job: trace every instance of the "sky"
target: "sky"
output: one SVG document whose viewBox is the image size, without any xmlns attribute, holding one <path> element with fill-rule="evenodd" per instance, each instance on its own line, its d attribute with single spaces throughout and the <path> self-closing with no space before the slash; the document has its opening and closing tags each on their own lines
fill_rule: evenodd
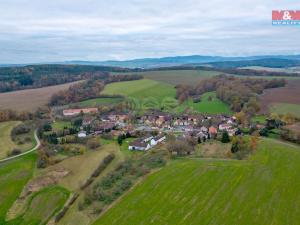
<svg viewBox="0 0 300 225">
<path fill-rule="evenodd" d="M 300 0 L 237 0 L 233 1 L 221 0 L 100 0 L 0 0 L 0 64 L 21 63 L 56 62 L 74 60 L 99 61 L 108 60 L 120 60 L 150 57 L 159 57 L 185 55 L 204 55 L 241 56 L 275 54 L 300 54 L 300 26 L 272 26 L 271 19 L 271 11 L 281 9 L 300 10 Z"/>
</svg>

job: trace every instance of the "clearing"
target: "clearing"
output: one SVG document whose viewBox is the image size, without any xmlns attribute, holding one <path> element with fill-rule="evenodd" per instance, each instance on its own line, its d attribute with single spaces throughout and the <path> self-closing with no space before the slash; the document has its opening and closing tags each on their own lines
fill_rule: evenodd
<svg viewBox="0 0 300 225">
<path fill-rule="evenodd" d="M 189 100 L 178 106 L 177 111 L 181 112 L 185 110 L 187 108 L 189 108 L 197 112 L 208 114 L 230 114 L 232 113 L 228 105 L 216 97 L 216 92 L 207 92 L 201 95 L 201 101 L 197 103 L 195 103 L 191 100 Z M 211 97 L 211 100 L 208 99 Z"/>
<path fill-rule="evenodd" d="M 289 113 L 298 118 L 300 118 L 300 104 L 296 104 L 282 103 L 273 103 L 269 108 L 270 112 L 272 112 L 276 113 L 280 115 L 283 115 Z"/>
<path fill-rule="evenodd" d="M 210 224 L 250 224 L 297 224 L 300 220 L 300 196 L 299 191 L 300 181 L 299 177 L 300 165 L 300 146 L 269 139 L 261 139 L 258 151 L 246 161 L 209 159 L 180 159 L 172 161 L 168 166 L 151 175 L 142 183 L 138 185 L 130 192 L 116 205 L 108 210 L 94 225 L 153 224 L 185 224 L 189 225 Z"/>
</svg>

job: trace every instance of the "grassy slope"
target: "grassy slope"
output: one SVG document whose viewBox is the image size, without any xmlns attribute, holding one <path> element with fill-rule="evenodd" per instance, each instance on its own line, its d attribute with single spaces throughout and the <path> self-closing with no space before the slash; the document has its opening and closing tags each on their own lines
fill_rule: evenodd
<svg viewBox="0 0 300 225">
<path fill-rule="evenodd" d="M 141 80 L 132 81 L 124 82 L 119 82 L 106 85 L 103 94 L 107 94 L 112 95 L 117 94 L 139 99 L 144 99 L 150 97 L 156 98 L 158 101 L 162 101 L 165 97 L 175 97 L 176 90 L 173 86 L 155 81 L 146 79 Z"/>
<path fill-rule="evenodd" d="M 0 220 L 0 224 L 5 224 L 4 222 L 5 216 L 7 212 L 22 190 L 24 186 L 28 181 L 32 175 L 36 156 L 32 154 L 20 158 L 6 163 L 0 164 Z"/>
<path fill-rule="evenodd" d="M 227 114 L 231 114 L 231 111 L 228 105 L 216 97 L 216 93 L 214 92 L 207 92 L 201 96 L 201 102 L 197 103 L 193 103 L 192 99 L 183 104 L 178 107 L 178 111 L 182 111 L 187 107 L 188 107 L 198 112 L 202 113 L 215 114 L 222 113 Z M 213 97 L 212 101 L 208 101 L 208 97 L 211 96 Z"/>
<path fill-rule="evenodd" d="M 295 116 L 300 118 L 300 105 L 298 104 L 280 103 L 273 103 L 270 108 L 270 112 L 274 112 L 281 115 L 285 114 L 290 113 Z"/>
<path fill-rule="evenodd" d="M 114 207 L 95 223 L 95 225 L 132 224 L 146 225 L 153 224 L 185 224 L 190 225 L 199 224 L 297 224 L 300 220 L 300 196 L 299 192 L 300 182 L 299 176 L 300 166 L 300 147 L 269 139 L 264 139 L 261 143 L 258 152 L 247 161 L 221 160 L 175 160 L 169 166 L 154 174 L 123 198 L 119 204 Z"/>
<path fill-rule="evenodd" d="M 19 124 L 21 123 L 17 121 L 9 121 L 7 122 L 1 122 L 0 125 L 0 158 L 4 158 L 8 155 L 6 154 L 12 150 L 12 149 L 17 148 L 17 146 L 11 139 L 11 135 L 10 135 L 13 128 Z"/>
</svg>

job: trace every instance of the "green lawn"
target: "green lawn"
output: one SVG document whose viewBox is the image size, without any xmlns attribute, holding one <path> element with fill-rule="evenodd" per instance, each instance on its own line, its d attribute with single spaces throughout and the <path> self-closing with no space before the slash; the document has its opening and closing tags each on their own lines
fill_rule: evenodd
<svg viewBox="0 0 300 225">
<path fill-rule="evenodd" d="M 177 109 L 180 113 L 180 111 L 184 111 L 184 109 L 189 108 L 196 111 L 201 113 L 212 114 L 230 114 L 232 113 L 228 105 L 216 97 L 216 93 L 214 92 L 207 92 L 201 96 L 201 102 L 195 103 L 194 104 L 192 100 L 189 100 L 186 102 L 178 106 Z M 208 100 L 209 98 L 209 96 L 213 97 L 211 101 Z"/>
<path fill-rule="evenodd" d="M 280 103 L 275 103 L 270 106 L 270 112 L 274 112 L 280 115 L 284 115 L 285 114 L 290 113 L 295 116 L 299 118 L 300 118 L 300 104 L 296 104 Z"/>
<path fill-rule="evenodd" d="M 136 187 L 98 220 L 93 224 L 98 225 L 148 224 L 163 225 L 170 224 L 174 225 L 179 224 L 193 225 L 206 224 L 241 224 L 245 225 L 262 224 L 299 224 L 300 218 L 300 180 L 299 176 L 300 166 L 300 147 L 295 145 L 271 139 L 262 139 L 257 152 L 246 161 L 228 160 L 184 159 L 174 160 L 166 167 L 151 175 L 143 182 Z"/>
<path fill-rule="evenodd" d="M 251 118 L 252 123 L 253 122 L 261 124 L 265 124 L 266 122 L 267 117 L 264 115 L 257 115 Z"/>
<path fill-rule="evenodd" d="M 119 103 L 123 101 L 123 98 L 94 98 L 96 99 L 91 99 L 76 103 L 72 104 L 71 106 L 88 107 L 95 107 L 108 105 L 115 104 Z"/>
<path fill-rule="evenodd" d="M 36 156 L 33 154 L 28 155 L 12 161 L 0 164 L 0 225 L 5 224 L 5 217 L 7 212 L 17 198 L 21 192 L 24 186 L 28 181 L 31 177 L 34 169 Z"/>
<path fill-rule="evenodd" d="M 69 121 L 56 120 L 52 125 L 52 129 L 55 130 L 61 130 L 65 128 L 63 127 L 72 127 L 71 122 Z"/>
</svg>

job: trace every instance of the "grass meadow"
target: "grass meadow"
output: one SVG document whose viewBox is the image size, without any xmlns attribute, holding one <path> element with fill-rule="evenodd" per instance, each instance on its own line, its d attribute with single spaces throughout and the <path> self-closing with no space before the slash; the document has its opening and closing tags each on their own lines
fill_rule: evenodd
<svg viewBox="0 0 300 225">
<path fill-rule="evenodd" d="M 300 196 L 299 191 L 300 181 L 299 177 L 300 165 L 300 146 L 269 139 L 261 139 L 258 151 L 247 160 L 193 159 L 180 159 L 172 161 L 168 166 L 149 176 L 145 181 L 138 185 L 117 204 L 104 214 L 94 225 L 112 225 L 153 224 L 157 225 L 164 224 L 198 225 L 203 224 L 246 224 L 297 224 L 300 220 Z"/>
</svg>

